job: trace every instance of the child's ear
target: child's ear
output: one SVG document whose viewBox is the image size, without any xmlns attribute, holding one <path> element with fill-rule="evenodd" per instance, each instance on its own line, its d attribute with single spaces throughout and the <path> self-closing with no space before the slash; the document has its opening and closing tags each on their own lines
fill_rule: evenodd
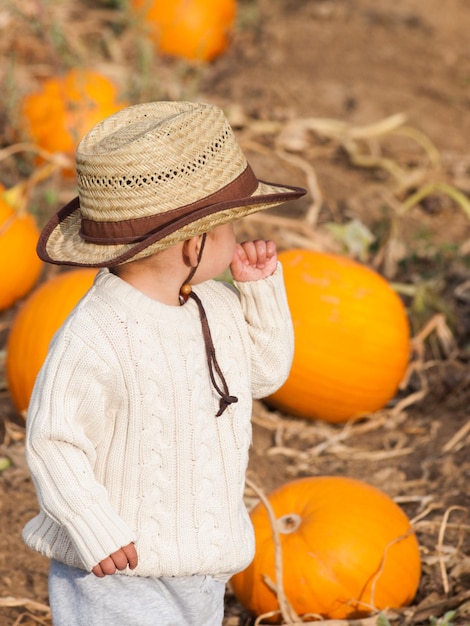
<svg viewBox="0 0 470 626">
<path fill-rule="evenodd" d="M 183 246 L 183 258 L 186 265 L 190 267 L 197 267 L 199 254 L 202 243 L 202 235 L 198 235 L 184 241 Z"/>
</svg>

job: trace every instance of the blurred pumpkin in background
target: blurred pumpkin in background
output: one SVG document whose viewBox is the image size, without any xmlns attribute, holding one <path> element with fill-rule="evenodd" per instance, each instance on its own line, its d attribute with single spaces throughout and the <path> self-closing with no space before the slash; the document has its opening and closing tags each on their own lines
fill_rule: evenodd
<svg viewBox="0 0 470 626">
<path fill-rule="evenodd" d="M 282 554 L 283 587 L 285 596 L 297 615 L 314 614 L 323 618 L 337 620 L 363 617 L 378 609 L 398 608 L 411 604 L 418 588 L 421 571 L 421 562 L 418 542 L 406 514 L 386 493 L 360 480 L 337 476 L 319 476 L 300 479 L 286 483 L 267 496 L 275 517 Z M 275 566 L 275 546 L 272 527 L 265 504 L 260 503 L 249 513 L 254 527 L 256 546 L 255 558 L 247 568 L 233 577 L 230 582 L 235 595 L 242 605 L 256 615 L 279 610 L 279 603 L 273 590 L 266 584 L 265 577 L 277 585 Z"/>
<path fill-rule="evenodd" d="M 24 135 L 39 147 L 51 153 L 62 153 L 70 156 L 70 167 L 64 168 L 65 174 L 74 172 L 73 159 L 76 147 L 83 136 L 100 121 L 125 107 L 128 103 L 118 101 L 118 92 L 115 83 L 97 71 L 81 68 L 73 68 L 63 76 L 50 78 L 44 81 L 38 91 L 25 96 L 21 108 L 21 125 Z"/>
<path fill-rule="evenodd" d="M 34 217 L 25 210 L 17 210 L 7 199 L 4 188 L 0 183 L 0 311 L 9 308 L 18 300 L 27 295 L 38 281 L 43 265 L 36 253 L 36 247 L 39 236 L 39 231 Z"/>
<path fill-rule="evenodd" d="M 283 265 L 287 295 L 293 321 L 295 338 L 295 353 L 292 367 L 288 380 L 278 391 L 267 399 L 268 404 L 294 415 L 306 418 L 316 418 L 339 423 L 383 408 L 395 395 L 408 365 L 410 353 L 410 333 L 407 313 L 403 302 L 385 278 L 366 266 L 350 259 L 337 255 L 301 249 L 295 249 L 279 253 L 279 259 Z"/>
<path fill-rule="evenodd" d="M 20 414 L 27 410 L 36 377 L 46 357 L 51 339 L 78 302 L 92 285 L 97 271 L 93 269 L 83 268 L 62 273 L 44 282 L 25 300 L 14 319 L 7 339 L 6 358 L 6 375 L 8 387 L 13 404 Z"/>
<path fill-rule="evenodd" d="M 130 5 L 132 10 L 140 16 L 156 49 L 160 52 L 190 60 L 197 60 L 210 61 L 220 55 L 227 49 L 234 26 L 236 11 L 236 0 L 131 0 Z"/>
</svg>

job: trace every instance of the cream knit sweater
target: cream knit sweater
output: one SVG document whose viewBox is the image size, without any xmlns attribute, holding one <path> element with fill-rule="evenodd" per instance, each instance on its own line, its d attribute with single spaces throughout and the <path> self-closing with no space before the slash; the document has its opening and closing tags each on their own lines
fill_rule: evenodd
<svg viewBox="0 0 470 626">
<path fill-rule="evenodd" d="M 287 378 L 293 355 L 293 332 L 282 279 L 282 266 L 268 279 L 237 284 L 240 296 L 219 281 L 209 281 L 194 288 L 205 307 L 219 363 L 231 394 L 239 398 L 216 419 L 219 398 L 210 383 L 199 315 L 194 300 L 180 307 L 167 306 L 151 299 L 106 270 L 100 271 L 92 287 L 56 334 L 34 388 L 27 421 L 27 459 L 38 495 L 40 513 L 26 525 L 22 535 L 27 545 L 49 557 L 87 570 L 121 547 L 135 541 L 139 559 L 138 568 L 123 573 L 145 576 L 207 574 L 224 578 L 245 567 L 254 555 L 254 535 L 243 500 L 244 481 L 250 443 L 252 398 L 262 398 L 275 391 Z"/>
</svg>

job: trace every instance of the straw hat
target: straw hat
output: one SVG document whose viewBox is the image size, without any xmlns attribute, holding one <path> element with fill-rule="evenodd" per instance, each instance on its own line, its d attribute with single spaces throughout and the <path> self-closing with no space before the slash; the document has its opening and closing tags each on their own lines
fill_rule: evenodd
<svg viewBox="0 0 470 626">
<path fill-rule="evenodd" d="M 79 143 L 76 153 L 78 195 L 55 215 L 43 229 L 38 245 L 40 259 L 51 263 L 98 267 L 115 265 L 149 255 L 225 223 L 304 195 L 305 189 L 259 181 L 248 164 L 221 109 L 212 105 L 187 102 L 154 102 L 131 106 L 105 119 L 92 129 Z"/>
</svg>

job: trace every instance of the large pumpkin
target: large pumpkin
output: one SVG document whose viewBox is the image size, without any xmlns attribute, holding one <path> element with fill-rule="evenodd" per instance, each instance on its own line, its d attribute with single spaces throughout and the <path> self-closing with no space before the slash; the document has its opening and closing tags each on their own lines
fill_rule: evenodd
<svg viewBox="0 0 470 626">
<path fill-rule="evenodd" d="M 390 497 L 378 489 L 358 480 L 340 477 L 328 476 L 304 478 L 287 483 L 270 494 L 268 498 L 277 522 L 282 550 L 284 593 L 297 615 L 316 614 L 329 619 L 348 619 L 364 616 L 377 609 L 398 608 L 407 605 L 413 600 L 419 584 L 421 567 L 418 543 L 405 513 Z M 230 579 L 235 596 L 248 610 L 257 615 L 280 609 L 277 598 L 264 581 L 265 576 L 275 583 L 275 551 L 271 526 L 265 506 L 261 502 L 250 512 L 256 539 L 256 554 L 250 566 Z"/>
<path fill-rule="evenodd" d="M 234 25 L 236 10 L 236 0 L 131 0 L 131 7 L 139 13 L 157 50 L 164 53 L 191 60 L 197 60 L 210 61 L 225 51 L 229 43 L 229 38 Z"/>
<path fill-rule="evenodd" d="M 38 281 L 42 267 L 42 263 L 36 253 L 36 247 L 39 236 L 39 230 L 32 215 L 26 212 L 22 214 L 17 213 L 1 196 L 5 188 L 0 184 L 0 310 L 5 310 L 27 294 Z"/>
<path fill-rule="evenodd" d="M 59 274 L 40 285 L 27 299 L 22 305 L 13 321 L 7 341 L 6 364 L 7 383 L 12 401 L 16 409 L 21 413 L 27 409 L 36 377 L 46 356 L 52 337 L 80 299 L 92 285 L 96 272 L 92 269 L 78 269 Z"/>
<path fill-rule="evenodd" d="M 126 102 L 118 102 L 116 85 L 111 80 L 95 70 L 83 68 L 73 68 L 63 76 L 53 77 L 44 81 L 39 90 L 28 95 L 23 100 L 21 110 L 22 131 L 39 147 L 52 153 L 63 153 L 73 158 L 77 144 L 86 133 L 100 121 L 126 106 Z M 64 170 L 72 173 L 73 167 Z"/>
<path fill-rule="evenodd" d="M 288 300 L 294 324 L 295 350 L 292 368 L 287 381 L 276 393 L 267 399 L 268 403 L 291 414 L 307 418 L 318 418 L 332 422 L 340 422 L 381 409 L 393 398 L 403 377 L 409 360 L 410 348 L 410 332 L 406 310 L 400 298 L 385 279 L 375 271 L 353 260 L 337 255 L 299 249 L 281 252 L 279 258 L 283 265 Z"/>
</svg>

